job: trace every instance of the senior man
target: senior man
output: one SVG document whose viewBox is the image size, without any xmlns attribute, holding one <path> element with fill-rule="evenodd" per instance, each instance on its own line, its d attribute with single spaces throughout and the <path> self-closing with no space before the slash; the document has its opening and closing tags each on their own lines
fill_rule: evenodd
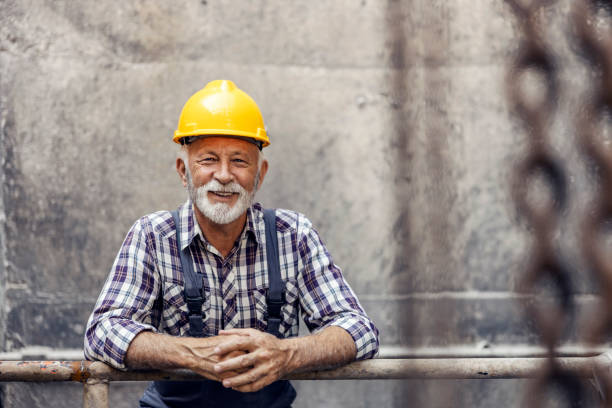
<svg viewBox="0 0 612 408">
<path fill-rule="evenodd" d="M 181 145 L 176 168 L 190 199 L 173 212 L 163 211 L 144 216 L 133 225 L 124 241 L 87 325 L 85 340 L 85 354 L 88 359 L 100 360 L 120 369 L 190 369 L 206 378 L 196 382 L 152 382 L 139 402 L 141 407 L 289 407 L 295 398 L 295 391 L 289 382 L 280 379 L 293 371 L 330 367 L 374 356 L 378 349 L 378 330 L 367 316 L 310 222 L 304 215 L 288 210 L 265 210 L 253 200 L 266 175 L 268 165 L 260 149 L 270 144 L 260 111 L 254 101 L 230 81 L 213 81 L 189 99 L 182 110 L 174 140 Z M 299 313 L 312 334 L 297 338 Z"/>
</svg>

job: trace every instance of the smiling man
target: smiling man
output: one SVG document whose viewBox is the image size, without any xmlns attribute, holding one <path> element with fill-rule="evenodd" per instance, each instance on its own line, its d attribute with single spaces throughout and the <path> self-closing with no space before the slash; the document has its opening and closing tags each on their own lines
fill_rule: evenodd
<svg viewBox="0 0 612 408">
<path fill-rule="evenodd" d="M 253 199 L 269 168 L 261 150 L 269 144 L 261 113 L 253 100 L 230 81 L 213 81 L 190 98 L 184 106 L 173 140 L 181 145 L 176 164 L 178 173 L 189 194 L 189 200 L 173 212 L 163 211 L 144 216 L 133 225 L 124 241 L 87 325 L 85 340 L 85 354 L 88 359 L 100 360 L 120 369 L 190 369 L 207 378 L 196 382 L 152 382 L 140 401 L 140 407 L 289 407 L 295 398 L 295 390 L 283 377 L 294 371 L 331 367 L 374 356 L 378 349 L 378 331 L 361 306 L 308 219 L 301 214 L 286 210 L 265 210 Z M 312 334 L 298 337 L 299 314 Z"/>
</svg>

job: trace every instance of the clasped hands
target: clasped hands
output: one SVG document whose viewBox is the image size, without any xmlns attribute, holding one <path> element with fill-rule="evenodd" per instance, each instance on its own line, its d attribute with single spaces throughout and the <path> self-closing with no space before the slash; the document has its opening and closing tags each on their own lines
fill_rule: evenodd
<svg viewBox="0 0 612 408">
<path fill-rule="evenodd" d="M 216 375 L 221 379 L 224 386 L 242 392 L 251 392 L 256 391 L 278 380 L 290 371 L 290 365 L 294 352 L 286 341 L 277 338 L 270 334 L 253 329 L 231 329 L 219 331 L 219 342 L 215 347 L 213 352 L 218 358 L 218 362 L 214 364 L 213 369 Z"/>
</svg>

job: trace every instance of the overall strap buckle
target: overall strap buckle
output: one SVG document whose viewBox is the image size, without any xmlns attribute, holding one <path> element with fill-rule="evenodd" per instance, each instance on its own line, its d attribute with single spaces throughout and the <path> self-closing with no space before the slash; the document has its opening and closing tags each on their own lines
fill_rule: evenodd
<svg viewBox="0 0 612 408">
<path fill-rule="evenodd" d="M 202 310 L 204 299 L 202 295 L 203 281 L 203 277 L 194 271 L 192 258 L 188 247 L 181 251 L 180 236 L 180 227 L 178 211 L 171 211 L 175 224 L 176 232 L 176 241 L 178 253 L 180 258 L 184 281 L 184 297 L 189 313 L 189 335 L 193 337 L 204 337 L 204 326 Z"/>
<path fill-rule="evenodd" d="M 281 316 L 281 308 L 285 303 L 284 288 L 284 284 L 281 277 L 276 221 L 276 213 L 274 209 L 265 209 L 264 214 L 267 262 L 268 272 L 269 289 L 266 296 L 267 310 L 267 332 L 281 338 L 280 330 Z"/>
</svg>

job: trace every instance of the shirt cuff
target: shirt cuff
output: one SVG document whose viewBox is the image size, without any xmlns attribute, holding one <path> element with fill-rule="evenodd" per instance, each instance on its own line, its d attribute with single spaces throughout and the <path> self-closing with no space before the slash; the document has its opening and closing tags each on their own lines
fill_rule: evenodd
<svg viewBox="0 0 612 408">
<path fill-rule="evenodd" d="M 105 346 L 105 350 L 106 362 L 108 363 L 113 367 L 124 371 L 128 369 L 125 363 L 125 359 L 129 346 L 134 338 L 140 333 L 144 331 L 149 331 L 156 332 L 156 330 L 153 326 L 136 322 L 129 320 L 122 320 L 113 324 L 111 332 L 107 336 L 107 340 Z"/>
<path fill-rule="evenodd" d="M 362 360 L 374 357 L 378 352 L 379 343 L 377 334 L 369 322 L 354 316 L 346 316 L 335 320 L 329 323 L 327 326 L 337 326 L 346 330 L 352 337 L 356 347 L 356 360 Z"/>
</svg>

